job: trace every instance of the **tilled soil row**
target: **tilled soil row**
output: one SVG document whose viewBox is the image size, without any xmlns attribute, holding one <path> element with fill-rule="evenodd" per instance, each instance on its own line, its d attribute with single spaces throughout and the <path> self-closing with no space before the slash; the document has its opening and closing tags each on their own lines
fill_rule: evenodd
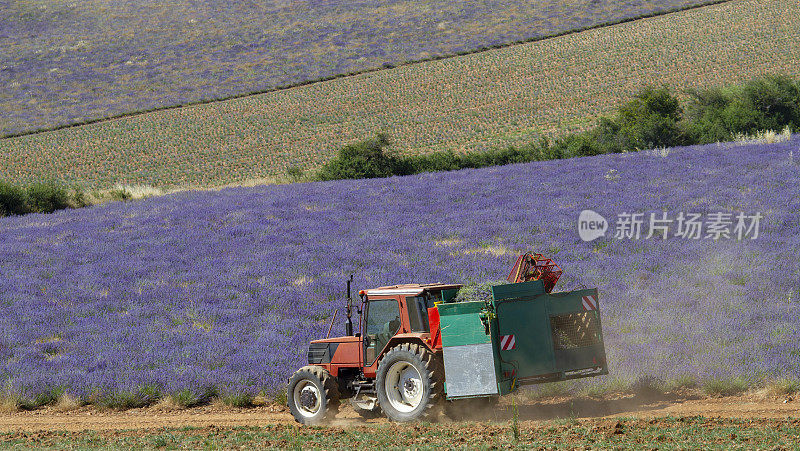
<svg viewBox="0 0 800 451">
<path fill-rule="evenodd" d="M 295 423 L 285 406 L 272 405 L 249 408 L 232 408 L 211 405 L 185 409 L 154 407 L 121 411 L 102 410 L 89 406 L 64 412 L 49 408 L 26 412 L 16 412 L 0 416 L 0 432 L 23 431 L 78 431 L 89 430 L 102 431 L 145 430 L 188 427 L 203 428 L 227 428 L 241 426 L 262 426 Z M 638 419 L 655 419 L 665 417 L 689 417 L 698 416 L 718 418 L 791 420 L 800 417 L 800 402 L 791 398 L 773 398 L 747 395 L 734 397 L 714 398 L 685 397 L 679 398 L 644 399 L 636 396 L 619 397 L 615 399 L 577 399 L 563 398 L 532 402 L 517 402 L 518 419 L 530 427 L 547 420 L 563 418 L 610 420 L 619 417 Z M 330 426 L 335 427 L 357 427 L 388 423 L 384 418 L 365 420 L 344 403 L 342 409 Z M 512 418 L 509 401 L 505 400 L 496 410 L 481 413 L 466 420 L 484 422 L 506 422 Z M 452 422 L 441 415 L 440 422 Z"/>
</svg>

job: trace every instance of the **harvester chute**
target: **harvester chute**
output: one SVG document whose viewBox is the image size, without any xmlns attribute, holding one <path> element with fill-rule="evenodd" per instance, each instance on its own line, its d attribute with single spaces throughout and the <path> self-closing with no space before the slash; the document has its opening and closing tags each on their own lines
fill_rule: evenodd
<svg viewBox="0 0 800 451">
<path fill-rule="evenodd" d="M 547 293 L 551 293 L 562 273 L 562 269 L 552 260 L 537 253 L 527 253 L 518 257 L 507 279 L 509 283 L 517 283 L 541 280 Z"/>
</svg>

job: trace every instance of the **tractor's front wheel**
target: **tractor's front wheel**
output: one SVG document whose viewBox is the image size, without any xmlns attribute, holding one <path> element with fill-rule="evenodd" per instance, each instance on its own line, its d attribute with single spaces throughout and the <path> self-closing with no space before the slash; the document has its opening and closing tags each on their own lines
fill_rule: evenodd
<svg viewBox="0 0 800 451">
<path fill-rule="evenodd" d="M 439 400 L 443 398 L 443 372 L 438 358 L 425 348 L 417 344 L 404 343 L 393 348 L 379 362 L 376 378 L 376 389 L 379 406 L 390 420 L 397 422 L 404 422 L 433 417 L 434 409 Z"/>
<path fill-rule="evenodd" d="M 304 366 L 294 373 L 289 382 L 287 397 L 289 409 L 296 420 L 300 423 L 310 425 L 320 424 L 333 418 L 338 411 L 340 401 L 337 380 L 323 368 L 318 366 Z"/>
</svg>

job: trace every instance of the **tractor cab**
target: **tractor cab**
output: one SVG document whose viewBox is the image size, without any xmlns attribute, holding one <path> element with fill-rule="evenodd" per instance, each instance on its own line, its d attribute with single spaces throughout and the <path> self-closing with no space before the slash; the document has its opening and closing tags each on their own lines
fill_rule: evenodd
<svg viewBox="0 0 800 451">
<path fill-rule="evenodd" d="M 434 283 L 431 284 L 409 284 L 388 286 L 359 291 L 361 301 L 356 310 L 359 315 L 356 333 L 351 316 L 347 319 L 345 336 L 311 341 L 308 353 L 308 363 L 314 365 L 324 365 L 333 376 L 338 377 L 340 371 L 351 373 L 361 371 L 366 378 L 375 377 L 378 361 L 394 343 L 412 340 L 418 340 L 428 344 L 432 343 L 428 312 L 445 296 L 453 296 L 462 285 Z"/>
<path fill-rule="evenodd" d="M 361 332 L 363 336 L 364 357 L 363 362 L 365 373 L 374 374 L 377 361 L 393 342 L 411 339 L 417 339 L 430 344 L 430 324 L 428 312 L 436 303 L 442 301 L 442 290 L 456 292 L 462 285 L 433 283 L 435 284 L 411 284 L 388 286 L 362 291 L 362 308 Z"/>
</svg>

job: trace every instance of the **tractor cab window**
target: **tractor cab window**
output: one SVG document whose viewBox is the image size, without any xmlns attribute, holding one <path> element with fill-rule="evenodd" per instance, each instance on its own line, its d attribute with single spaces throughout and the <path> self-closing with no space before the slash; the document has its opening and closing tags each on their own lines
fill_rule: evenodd
<svg viewBox="0 0 800 451">
<path fill-rule="evenodd" d="M 411 330 L 415 332 L 430 332 L 430 328 L 428 316 L 428 308 L 433 307 L 436 300 L 430 293 L 426 292 L 421 295 L 414 297 L 406 297 L 406 304 L 408 308 Z"/>
<path fill-rule="evenodd" d="M 374 361 L 377 355 L 386 345 L 391 337 L 395 335 L 401 325 L 398 301 L 392 299 L 387 300 L 369 300 L 367 308 L 366 325 L 366 335 L 367 339 L 366 348 L 366 357 L 365 362 L 368 366 Z"/>
</svg>

